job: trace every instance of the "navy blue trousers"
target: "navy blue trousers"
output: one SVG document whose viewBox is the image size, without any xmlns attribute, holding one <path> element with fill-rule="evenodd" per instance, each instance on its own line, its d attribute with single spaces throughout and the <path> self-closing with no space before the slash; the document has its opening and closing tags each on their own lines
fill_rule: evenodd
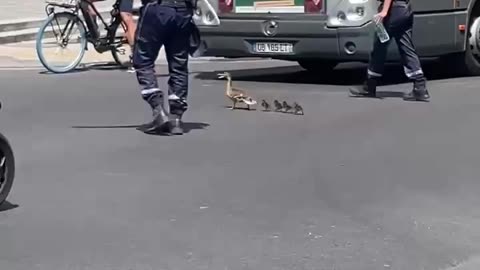
<svg viewBox="0 0 480 270">
<path fill-rule="evenodd" d="M 424 81 L 425 79 L 423 71 L 412 38 L 412 32 L 414 20 L 413 16 L 413 12 L 410 4 L 403 1 L 393 1 L 388 17 L 384 18 L 383 23 L 391 39 L 389 42 L 381 43 L 376 35 L 372 51 L 370 57 L 368 72 L 368 77 L 373 78 L 383 76 L 384 66 L 389 44 L 391 40 L 395 40 L 398 48 L 405 74 L 411 81 Z M 379 9 L 380 11 L 383 6 L 383 2 Z"/>
<path fill-rule="evenodd" d="M 186 6 L 174 6 L 155 2 L 151 2 L 142 7 L 136 34 L 136 41 L 134 46 L 133 59 L 133 65 L 136 70 L 137 79 L 140 86 L 143 99 L 149 103 L 153 108 L 158 105 L 158 98 L 169 98 L 170 110 L 171 114 L 181 115 L 187 110 L 188 80 L 188 44 L 193 22 L 192 21 L 193 9 Z M 162 46 L 165 46 L 166 57 L 168 64 L 170 77 L 168 81 L 169 93 L 169 97 L 163 97 L 158 84 L 157 78 L 155 74 L 155 62 Z"/>
</svg>

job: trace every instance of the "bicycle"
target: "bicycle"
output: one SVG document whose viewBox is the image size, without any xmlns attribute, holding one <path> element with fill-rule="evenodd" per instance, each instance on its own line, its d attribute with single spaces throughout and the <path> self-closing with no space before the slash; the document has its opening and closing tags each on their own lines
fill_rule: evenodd
<svg viewBox="0 0 480 270">
<path fill-rule="evenodd" d="M 9 142 L 4 135 L 0 133 L 0 205 L 5 201 L 9 194 L 11 190 L 13 184 L 15 171 L 15 164 L 14 155 L 11 146 Z M 1 102 L 0 107 L 1 109 Z"/>
<path fill-rule="evenodd" d="M 126 60 L 122 60 L 121 56 L 126 55 L 126 48 L 120 48 L 124 45 L 130 48 L 125 37 L 126 26 L 122 21 L 119 10 L 120 0 L 115 1 L 110 12 L 111 18 L 109 23 L 106 22 L 97 9 L 94 4 L 85 0 L 66 0 L 60 1 L 50 0 L 46 0 L 46 4 L 45 11 L 48 17 L 40 27 L 36 39 L 36 49 L 39 60 L 46 69 L 54 73 L 65 73 L 74 69 L 79 65 L 88 49 L 88 43 L 91 43 L 96 51 L 101 54 L 110 50 L 116 63 L 123 68 L 127 68 L 130 64 L 130 54 Z M 42 48 L 43 41 L 49 41 L 53 38 L 54 45 L 63 50 L 70 44 L 75 44 L 75 40 L 79 45 L 73 47 L 78 47 L 79 51 L 74 57 L 72 61 L 65 63 L 63 55 L 61 59 L 53 59 L 58 61 L 59 65 L 52 63 L 46 59 L 52 52 Z M 107 33 L 102 36 L 97 30 L 96 24 L 88 12 L 90 6 L 103 25 Z M 72 36 L 75 26 L 78 30 L 78 34 Z M 63 11 L 56 13 L 55 8 L 63 8 Z M 52 26 L 52 31 L 47 31 L 48 26 Z M 118 30 L 123 30 L 123 34 L 117 34 Z M 83 16 L 83 21 L 79 15 L 80 11 Z"/>
</svg>

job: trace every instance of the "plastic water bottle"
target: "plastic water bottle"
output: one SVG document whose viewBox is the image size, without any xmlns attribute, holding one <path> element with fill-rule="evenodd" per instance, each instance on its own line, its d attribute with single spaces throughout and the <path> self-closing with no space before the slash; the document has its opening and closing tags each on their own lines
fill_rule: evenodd
<svg viewBox="0 0 480 270">
<path fill-rule="evenodd" d="M 376 22 L 376 28 L 375 30 L 378 37 L 381 43 L 389 42 L 390 38 L 387 31 L 386 30 L 382 22 L 378 22 L 377 24 Z"/>
</svg>

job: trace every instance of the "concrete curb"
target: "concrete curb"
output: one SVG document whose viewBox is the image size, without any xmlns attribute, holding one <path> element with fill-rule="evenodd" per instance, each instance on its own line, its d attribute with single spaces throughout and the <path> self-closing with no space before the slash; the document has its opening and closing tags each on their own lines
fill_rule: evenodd
<svg viewBox="0 0 480 270">
<path fill-rule="evenodd" d="M 0 44 L 16 43 L 18 42 L 35 40 L 38 30 L 41 25 L 47 17 L 46 13 L 45 16 L 41 18 L 27 18 L 12 20 L 0 20 Z M 111 7 L 109 8 L 98 9 L 99 12 L 104 19 L 110 18 Z M 139 5 L 134 6 L 134 14 L 138 15 Z"/>
<path fill-rule="evenodd" d="M 40 24 L 44 21 L 46 17 L 45 15 L 45 18 L 27 18 L 16 20 L 1 20 L 0 23 L 0 32 L 7 32 L 14 31 L 31 28 L 38 28 Z"/>
<path fill-rule="evenodd" d="M 15 43 L 24 42 L 34 41 L 38 33 L 39 28 L 43 23 L 47 17 L 46 13 L 45 16 L 41 18 L 27 18 L 11 20 L 0 20 L 0 45 L 11 44 Z M 108 20 L 110 17 L 111 7 L 106 8 L 99 8 L 98 10 L 104 19 Z M 193 59 L 212 61 L 221 61 L 225 58 L 211 57 L 196 57 Z M 135 20 L 138 20 L 138 15 L 139 9 L 141 5 L 134 5 L 134 10 Z M 159 58 L 163 58 L 163 47 Z"/>
</svg>

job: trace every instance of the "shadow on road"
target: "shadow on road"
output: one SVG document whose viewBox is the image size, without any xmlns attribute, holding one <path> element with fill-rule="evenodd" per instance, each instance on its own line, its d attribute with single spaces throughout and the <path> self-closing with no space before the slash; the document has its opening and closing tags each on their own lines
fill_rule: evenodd
<svg viewBox="0 0 480 270">
<path fill-rule="evenodd" d="M 16 208 L 20 206 L 19 205 L 10 203 L 11 202 L 5 201 L 4 203 L 0 205 L 0 212 L 8 211 Z"/>
<path fill-rule="evenodd" d="M 127 70 L 127 68 L 122 67 L 116 63 L 114 62 L 108 62 L 104 63 L 99 63 L 86 65 L 82 68 L 85 70 L 109 71 L 112 70 Z"/>
<path fill-rule="evenodd" d="M 107 71 L 118 70 L 122 70 L 126 71 L 127 69 L 120 66 L 114 62 L 102 62 L 104 63 L 80 64 L 76 69 L 64 74 L 73 74 L 78 73 L 95 70 L 96 71 Z M 48 71 L 42 71 L 38 73 L 44 75 L 60 75 L 62 74 L 55 73 Z"/>
<path fill-rule="evenodd" d="M 72 126 L 72 128 L 79 129 L 126 129 L 133 128 L 137 128 L 141 125 L 99 125 L 95 126 L 94 125 L 90 126 Z"/>
<path fill-rule="evenodd" d="M 184 122 L 183 125 L 184 133 L 186 134 L 192 131 L 193 130 L 201 130 L 205 129 L 210 126 L 208 123 L 192 122 Z M 145 132 L 140 129 L 138 130 L 148 135 L 157 136 L 169 136 L 168 134 L 162 133 L 151 133 Z"/>
<path fill-rule="evenodd" d="M 246 81 L 276 83 L 305 84 L 316 84 L 343 85 L 347 86 L 352 85 L 358 85 L 362 83 L 365 78 L 366 68 L 366 64 L 353 63 L 341 64 L 332 71 L 318 74 L 306 71 L 297 65 L 278 67 L 240 69 L 234 70 L 217 70 L 198 73 L 194 78 L 205 80 L 218 80 L 217 75 L 219 72 L 228 71 L 232 76 L 235 81 Z M 403 83 L 407 83 L 408 81 L 404 74 L 403 67 L 397 64 L 388 64 L 385 69 L 385 73 L 380 85 L 390 85 Z M 440 70 L 436 61 L 423 63 L 424 71 L 428 80 L 440 80 L 459 77 L 445 70 Z"/>
<path fill-rule="evenodd" d="M 84 125 L 82 126 L 72 126 L 72 128 L 77 129 L 137 129 L 143 125 L 92 125 L 90 126 Z M 193 130 L 204 129 L 210 126 L 208 123 L 196 122 L 185 122 L 183 123 L 184 133 L 188 133 Z"/>
<path fill-rule="evenodd" d="M 377 99 L 394 98 L 403 98 L 404 94 L 404 92 L 390 91 L 376 91 L 376 97 Z M 363 99 L 371 99 L 371 97 L 356 96 L 352 96 L 352 98 Z"/>
</svg>

